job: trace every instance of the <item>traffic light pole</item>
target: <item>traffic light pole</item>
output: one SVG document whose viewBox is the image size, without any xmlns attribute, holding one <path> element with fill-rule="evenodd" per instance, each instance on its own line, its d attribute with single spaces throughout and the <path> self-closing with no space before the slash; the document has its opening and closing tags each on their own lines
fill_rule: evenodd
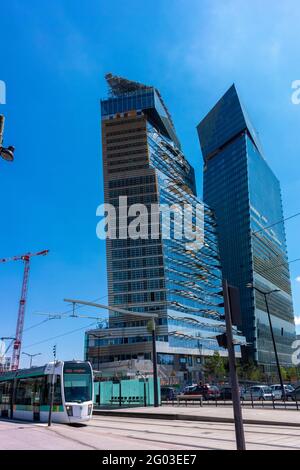
<svg viewBox="0 0 300 470">
<path fill-rule="evenodd" d="M 152 340 L 152 352 L 153 374 L 153 385 L 154 403 L 154 407 L 158 407 L 159 405 L 158 383 L 158 373 L 157 362 L 156 341 L 156 326 L 154 318 L 151 318 L 148 323 L 147 326 L 148 331 L 151 332 Z"/>
<path fill-rule="evenodd" d="M 158 390 L 158 378 L 157 363 L 156 342 L 156 335 L 155 324 L 154 320 L 152 320 L 153 324 L 152 335 L 152 346 L 153 366 L 153 370 L 154 390 L 154 407 L 158 407 L 159 405 Z"/>
<path fill-rule="evenodd" d="M 246 450 L 243 421 L 242 416 L 242 411 L 240 399 L 240 394 L 237 374 L 236 367 L 236 363 L 234 347 L 233 341 L 232 326 L 231 308 L 229 294 L 228 284 L 226 280 L 223 280 L 223 290 L 224 302 L 225 318 L 226 328 L 227 342 L 230 378 L 232 395 L 235 429 L 237 450 Z"/>
</svg>

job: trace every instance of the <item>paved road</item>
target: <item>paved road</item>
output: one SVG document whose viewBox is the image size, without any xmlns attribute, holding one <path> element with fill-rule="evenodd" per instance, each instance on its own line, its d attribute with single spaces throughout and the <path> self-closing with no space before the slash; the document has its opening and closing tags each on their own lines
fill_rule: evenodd
<svg viewBox="0 0 300 470">
<path fill-rule="evenodd" d="M 46 425 L 32 423 L 0 421 L 0 449 L 50 449 L 123 450 L 176 450 L 235 449 L 234 429 L 232 424 L 195 422 L 119 417 L 95 417 L 87 426 L 75 427 L 55 424 L 49 429 Z M 247 449 L 282 450 L 300 449 L 300 428 L 248 425 L 245 427 L 246 433 Z"/>
<path fill-rule="evenodd" d="M 147 407 L 107 409 L 95 409 L 93 413 L 99 417 L 106 415 L 115 416 L 119 415 L 123 418 L 128 417 L 152 418 L 166 419 L 179 418 L 185 420 L 189 420 L 198 419 L 199 421 L 226 422 L 233 423 L 233 408 L 229 406 L 177 406 L 162 406 L 158 408 Z M 244 422 L 249 425 L 273 425 L 277 424 L 281 426 L 285 426 L 292 425 L 300 429 L 300 411 L 286 409 L 274 410 L 269 408 L 253 409 L 244 407 L 242 411 Z"/>
</svg>

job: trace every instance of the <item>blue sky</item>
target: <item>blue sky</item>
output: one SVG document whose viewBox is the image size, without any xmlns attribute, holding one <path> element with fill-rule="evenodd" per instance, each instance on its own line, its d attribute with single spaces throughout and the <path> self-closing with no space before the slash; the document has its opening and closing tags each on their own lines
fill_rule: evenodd
<svg viewBox="0 0 300 470">
<path fill-rule="evenodd" d="M 106 300 L 106 273 L 104 243 L 96 238 L 96 208 L 103 200 L 99 99 L 106 96 L 105 73 L 109 71 L 159 88 L 172 114 L 184 151 L 197 173 L 198 193 L 202 194 L 202 160 L 195 128 L 199 121 L 234 81 L 258 131 L 269 163 L 281 182 L 285 216 L 300 212 L 299 187 L 300 107 L 291 103 L 292 82 L 300 78 L 300 60 L 299 37 L 300 9 L 298 0 L 277 1 L 239 0 L 129 0 L 125 1 L 81 0 L 0 0 L 1 14 L 1 60 L 0 79 L 7 83 L 7 105 L 0 105 L 0 112 L 6 115 L 5 143 L 16 145 L 16 159 L 12 165 L 0 160 L 1 182 L 1 207 L 0 258 L 48 248 L 50 252 L 47 257 L 32 259 L 25 329 L 43 320 L 33 312 L 60 312 L 68 309 L 62 299 L 68 297 Z M 58 357 L 63 358 L 81 358 L 83 353 L 83 330 L 93 321 L 86 319 L 67 319 L 50 321 L 24 332 L 23 350 L 31 353 L 42 352 L 38 362 L 50 360 L 53 343 L 57 343 Z M 20 261 L 0 265 L 0 285 L 1 293 L 0 314 L 1 336 L 14 335 L 23 270 Z M 300 258 L 299 234 L 300 222 L 299 216 L 286 223 L 289 259 Z M 300 263 L 292 263 L 291 270 L 296 315 L 300 315 Z M 81 309 L 82 314 L 92 315 L 103 314 L 94 310 Z M 48 339 L 77 329 L 81 330 L 54 340 Z"/>
</svg>

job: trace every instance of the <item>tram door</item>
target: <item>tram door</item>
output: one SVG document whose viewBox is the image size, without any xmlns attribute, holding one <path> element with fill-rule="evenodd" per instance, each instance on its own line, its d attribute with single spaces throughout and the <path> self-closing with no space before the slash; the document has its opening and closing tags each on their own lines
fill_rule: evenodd
<svg viewBox="0 0 300 470">
<path fill-rule="evenodd" d="M 38 377 L 34 382 L 32 398 L 33 417 L 33 421 L 40 421 L 40 410 L 42 394 L 42 390 L 44 382 L 44 377 Z"/>
</svg>

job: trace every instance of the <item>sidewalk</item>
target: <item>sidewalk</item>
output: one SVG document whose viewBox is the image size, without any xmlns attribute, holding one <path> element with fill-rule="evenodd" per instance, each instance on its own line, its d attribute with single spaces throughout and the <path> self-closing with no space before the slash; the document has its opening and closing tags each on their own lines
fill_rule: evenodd
<svg viewBox="0 0 300 470">
<path fill-rule="evenodd" d="M 93 414 L 103 416 L 119 416 L 139 418 L 179 420 L 193 421 L 216 422 L 233 423 L 233 408 L 221 406 L 215 407 L 211 406 L 207 407 L 184 407 L 162 406 L 158 408 L 150 407 L 145 407 L 109 410 L 94 410 Z M 294 410 L 252 409 L 242 408 L 244 424 L 284 426 L 300 427 L 300 411 Z"/>
</svg>

